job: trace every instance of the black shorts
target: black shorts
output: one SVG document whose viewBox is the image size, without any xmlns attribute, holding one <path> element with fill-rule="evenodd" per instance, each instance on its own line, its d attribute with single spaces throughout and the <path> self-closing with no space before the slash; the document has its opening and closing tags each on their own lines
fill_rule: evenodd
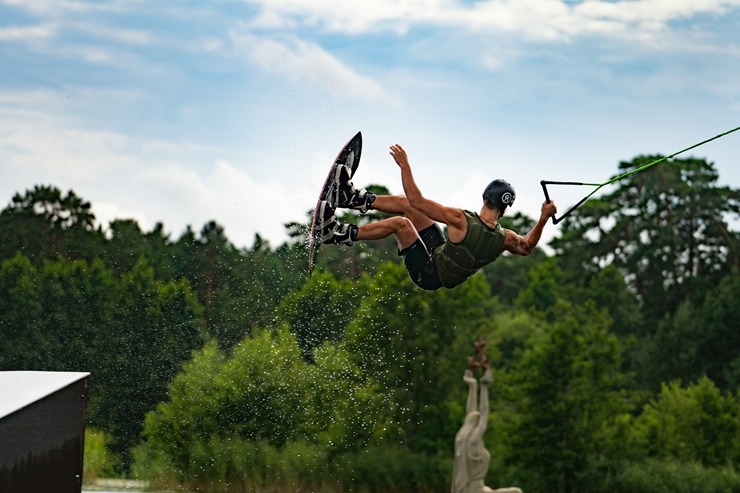
<svg viewBox="0 0 740 493">
<path fill-rule="evenodd" d="M 410 278 L 420 288 L 426 290 L 434 290 L 438 289 L 442 286 L 433 257 L 433 250 L 445 242 L 445 238 L 441 227 L 436 223 L 419 232 L 419 237 L 413 244 L 399 252 L 399 255 L 403 257 L 404 263 Z"/>
</svg>

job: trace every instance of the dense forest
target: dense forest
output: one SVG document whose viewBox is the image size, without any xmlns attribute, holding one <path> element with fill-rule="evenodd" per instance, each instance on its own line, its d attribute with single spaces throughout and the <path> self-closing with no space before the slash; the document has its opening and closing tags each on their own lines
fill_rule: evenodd
<svg viewBox="0 0 740 493">
<path fill-rule="evenodd" d="M 251 248 L 236 248 L 215 220 L 171 239 L 162 223 L 145 232 L 131 219 L 117 219 L 104 228 L 96 224 L 92 205 L 74 193 L 45 184 L 15 195 L 0 216 L 0 370 L 90 371 L 91 390 L 87 413 L 89 430 L 104 437 L 108 460 L 96 474 L 147 478 L 155 485 L 205 491 L 443 492 L 450 488 L 455 434 L 464 420 L 466 390 L 462 378 L 477 339 L 483 337 L 494 377 L 490 390 L 491 412 L 485 442 L 492 458 L 485 484 L 493 488 L 517 485 L 527 492 L 740 492 L 740 233 L 735 229 L 740 215 L 740 190 L 719 186 L 714 165 L 701 159 L 687 157 L 621 179 L 610 192 L 591 199 L 561 223 L 547 253 L 540 248 L 528 257 L 503 256 L 456 290 L 420 291 L 408 280 L 393 240 L 321 249 L 313 276 L 307 276 L 306 223 L 285 224 L 290 240 L 274 248 L 257 234 Z M 524 234 L 534 221 L 515 213 L 501 224 Z M 656 156 L 642 156 L 619 164 L 619 174 L 655 160 Z M 373 213 L 353 220 L 373 221 Z"/>
</svg>

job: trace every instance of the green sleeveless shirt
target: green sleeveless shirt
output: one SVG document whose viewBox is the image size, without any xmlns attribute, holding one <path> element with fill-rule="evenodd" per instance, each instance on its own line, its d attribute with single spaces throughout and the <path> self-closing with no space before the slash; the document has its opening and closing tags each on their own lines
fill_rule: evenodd
<svg viewBox="0 0 740 493">
<path fill-rule="evenodd" d="M 464 239 L 459 243 L 452 243 L 449 239 L 440 247 L 434 250 L 434 257 L 440 279 L 444 287 L 452 288 L 462 283 L 479 269 L 495 260 L 502 251 L 506 230 L 498 224 L 493 230 L 483 223 L 478 214 L 465 210 L 467 222 L 467 229 Z"/>
</svg>

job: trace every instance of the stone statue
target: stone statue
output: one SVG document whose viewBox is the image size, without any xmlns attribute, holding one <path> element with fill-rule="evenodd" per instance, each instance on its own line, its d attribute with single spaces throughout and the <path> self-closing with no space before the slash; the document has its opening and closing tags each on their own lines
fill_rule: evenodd
<svg viewBox="0 0 740 493">
<path fill-rule="evenodd" d="M 490 460 L 490 454 L 485 448 L 483 440 L 487 425 L 489 412 L 488 391 L 488 386 L 492 379 L 492 373 L 489 367 L 488 358 L 482 353 L 485 343 L 480 337 L 475 344 L 479 359 L 473 356 L 468 358 L 468 366 L 463 377 L 463 381 L 468 384 L 468 394 L 465 421 L 455 437 L 455 455 L 453 469 L 452 493 L 522 493 L 520 488 L 504 488 L 494 490 L 488 487 L 484 483 Z M 477 383 L 474 373 L 479 367 L 483 373 L 480 382 L 480 397 L 477 401 L 476 391 Z"/>
</svg>

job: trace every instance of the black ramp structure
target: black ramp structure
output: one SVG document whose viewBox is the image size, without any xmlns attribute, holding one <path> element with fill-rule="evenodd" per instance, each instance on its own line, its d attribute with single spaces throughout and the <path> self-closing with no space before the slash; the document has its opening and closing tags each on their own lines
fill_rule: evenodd
<svg viewBox="0 0 740 493">
<path fill-rule="evenodd" d="M 89 373 L 24 371 L 0 372 L 0 493 L 80 493 L 82 485 L 82 471 L 85 413 Z"/>
</svg>

